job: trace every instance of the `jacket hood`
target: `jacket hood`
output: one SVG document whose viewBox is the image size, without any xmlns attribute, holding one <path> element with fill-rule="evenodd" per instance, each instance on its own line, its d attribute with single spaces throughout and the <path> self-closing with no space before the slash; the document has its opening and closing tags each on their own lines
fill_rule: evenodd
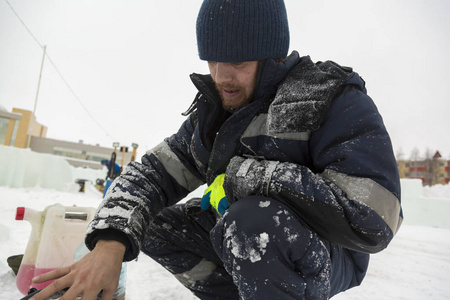
<svg viewBox="0 0 450 300">
<path fill-rule="evenodd" d="M 262 98 L 271 97 L 275 94 L 277 90 L 279 85 L 287 75 L 292 68 L 299 63 L 300 59 L 298 51 L 293 51 L 284 61 L 280 61 L 273 59 L 268 59 L 261 62 L 260 67 L 258 71 L 256 84 L 255 88 L 253 101 L 257 101 Z"/>
</svg>

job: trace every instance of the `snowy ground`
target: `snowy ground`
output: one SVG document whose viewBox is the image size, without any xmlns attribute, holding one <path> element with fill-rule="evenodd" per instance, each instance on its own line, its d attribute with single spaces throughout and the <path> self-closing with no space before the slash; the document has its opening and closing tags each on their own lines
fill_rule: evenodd
<svg viewBox="0 0 450 300">
<path fill-rule="evenodd" d="M 366 299 L 364 300 L 387 299 L 432 299 L 437 300 L 450 298 L 450 288 L 447 281 L 450 276 L 450 229 L 408 225 L 403 225 L 395 239 L 387 249 L 379 254 L 373 255 L 367 276 L 361 287 L 348 291 L 333 298 L 337 300 Z M 87 187 L 86 193 L 78 193 L 76 185 L 64 192 L 49 189 L 33 188 L 16 188 L 0 187 L 0 199 L 2 207 L 0 211 L 0 299 L 20 299 L 22 296 L 16 287 L 14 274 L 7 265 L 6 260 L 8 256 L 24 252 L 31 228 L 28 222 L 14 220 L 16 207 L 21 206 L 42 210 L 47 206 L 56 203 L 68 206 L 74 205 L 88 207 L 96 207 L 101 200 L 101 195 L 92 187 Z M 167 272 L 158 265 L 142 254 L 138 260 L 128 263 L 127 280 L 127 300 L 148 299 L 196 299 Z M 442 195 L 448 195 L 449 188 Z M 439 192 L 443 192 L 441 186 Z M 426 192 L 432 194 L 432 190 Z"/>
</svg>

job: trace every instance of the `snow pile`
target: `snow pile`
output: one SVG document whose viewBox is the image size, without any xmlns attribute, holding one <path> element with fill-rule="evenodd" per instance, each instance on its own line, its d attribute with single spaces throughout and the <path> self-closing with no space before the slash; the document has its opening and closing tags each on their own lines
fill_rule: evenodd
<svg viewBox="0 0 450 300">
<path fill-rule="evenodd" d="M 72 166 L 62 157 L 49 154 L 45 154 L 34 152 L 29 149 L 22 149 L 0 145 L 0 186 L 5 186 L 17 188 L 26 187 L 37 187 L 55 189 L 60 191 L 77 189 L 75 182 L 76 179 L 83 179 L 88 180 L 90 184 L 95 184 L 97 178 L 105 179 L 107 170 L 97 170 L 82 168 L 76 168 Z"/>
<path fill-rule="evenodd" d="M 4 146 L 0 146 L 0 164 L 1 168 L 0 177 L 0 186 L 21 187 L 30 187 L 39 186 L 47 188 L 52 188 L 60 190 L 64 188 L 67 183 L 72 181 L 71 167 L 63 158 L 51 155 L 37 153 L 27 149 L 21 149 Z"/>
<path fill-rule="evenodd" d="M 422 187 L 422 182 L 418 179 L 401 179 L 402 189 L 402 205 L 404 216 L 404 223 L 406 224 L 430 226 L 450 228 L 450 218 L 448 218 L 448 214 L 450 211 L 450 185 L 436 185 L 432 187 Z"/>
<path fill-rule="evenodd" d="M 423 194 L 422 192 L 423 197 L 430 198 L 449 199 L 450 199 L 450 184 L 443 185 L 439 184 L 438 185 L 430 186 L 423 187 Z"/>
</svg>

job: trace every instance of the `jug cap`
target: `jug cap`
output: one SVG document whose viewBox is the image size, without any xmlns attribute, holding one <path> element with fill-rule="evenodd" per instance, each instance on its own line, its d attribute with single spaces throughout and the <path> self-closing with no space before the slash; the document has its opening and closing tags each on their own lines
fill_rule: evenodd
<svg viewBox="0 0 450 300">
<path fill-rule="evenodd" d="M 23 220 L 24 218 L 25 211 L 25 207 L 17 207 L 15 220 Z"/>
</svg>

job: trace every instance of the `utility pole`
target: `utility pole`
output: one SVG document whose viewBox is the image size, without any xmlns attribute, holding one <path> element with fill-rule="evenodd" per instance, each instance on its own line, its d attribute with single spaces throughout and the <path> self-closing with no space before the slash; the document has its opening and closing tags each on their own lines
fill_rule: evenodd
<svg viewBox="0 0 450 300">
<path fill-rule="evenodd" d="M 46 45 L 44 45 L 43 48 L 43 53 L 40 70 L 39 76 L 37 89 L 34 106 L 33 112 L 33 116 L 35 116 L 37 104 L 39 93 L 41 80 L 44 62 L 46 54 Z M 32 132 L 29 132 L 28 139 L 27 148 L 31 148 L 30 147 L 31 136 Z M 29 124 L 30 127 L 30 125 L 33 126 L 33 124 Z M 30 128 L 28 128 L 28 131 L 30 131 Z M 32 131 L 32 127 L 31 126 L 31 131 Z"/>
</svg>

